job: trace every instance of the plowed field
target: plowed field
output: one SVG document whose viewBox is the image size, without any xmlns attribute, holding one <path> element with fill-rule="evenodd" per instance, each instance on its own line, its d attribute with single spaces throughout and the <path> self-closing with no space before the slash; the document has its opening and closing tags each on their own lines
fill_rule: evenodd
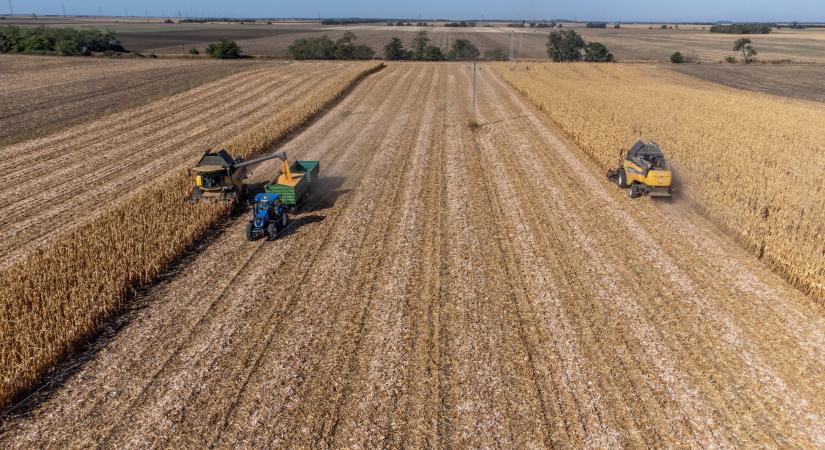
<svg viewBox="0 0 825 450">
<path fill-rule="evenodd" d="M 244 241 L 245 217 L 231 222 L 214 240 L 139 300 L 122 330 L 105 341 L 67 381 L 22 417 L 6 417 L 0 443 L 5 449 L 55 446 L 156 447 L 505 447 L 825 447 L 825 335 L 825 312 L 683 204 L 628 199 L 579 150 L 560 135 L 545 116 L 507 87 L 488 66 L 477 72 L 477 131 L 467 128 L 473 114 L 471 64 L 394 64 L 363 81 L 348 97 L 285 147 L 292 157 L 321 159 L 323 181 L 288 233 L 277 241 Z"/>
<path fill-rule="evenodd" d="M 245 131 L 323 84 L 345 65 L 317 63 L 264 68 L 243 72 L 155 102 L 72 127 L 60 132 L 0 148 L 0 166 L 7 186 L 0 197 L 0 267 L 6 267 L 70 226 L 79 224 L 120 203 L 158 179 L 180 170 L 193 162 L 203 151 Z M 48 115 L 48 109 L 41 114 Z"/>
<path fill-rule="evenodd" d="M 8 55 L 0 55 L 0 145 L 41 137 L 73 125 L 146 104 L 159 98 L 169 96 L 253 67 L 264 67 L 261 63 L 248 61 L 234 62 L 199 60 L 156 60 L 138 59 L 120 60 L 105 58 L 78 58 Z"/>
</svg>

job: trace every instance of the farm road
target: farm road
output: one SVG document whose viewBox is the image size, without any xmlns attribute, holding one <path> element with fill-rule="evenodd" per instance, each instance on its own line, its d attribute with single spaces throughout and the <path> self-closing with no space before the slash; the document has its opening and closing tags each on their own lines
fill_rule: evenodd
<svg viewBox="0 0 825 450">
<path fill-rule="evenodd" d="M 285 147 L 291 156 L 320 159 L 327 186 L 313 194 L 314 210 L 295 216 L 295 229 L 277 241 L 245 242 L 243 218 L 235 221 L 215 241 L 142 299 L 146 307 L 58 390 L 26 416 L 6 420 L 0 444 L 4 448 L 63 446 L 142 447 L 292 447 L 397 446 L 420 447 L 753 447 L 825 447 L 824 314 L 816 306 L 683 204 L 630 199 L 613 185 L 532 106 L 508 88 L 489 68 L 482 66 L 477 78 L 478 131 L 470 132 L 472 66 L 464 64 L 393 64 L 363 81 L 348 97 Z"/>
</svg>

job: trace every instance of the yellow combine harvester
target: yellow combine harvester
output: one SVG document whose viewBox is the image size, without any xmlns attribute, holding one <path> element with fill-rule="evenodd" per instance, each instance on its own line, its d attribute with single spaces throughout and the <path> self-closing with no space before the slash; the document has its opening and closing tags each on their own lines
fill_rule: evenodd
<svg viewBox="0 0 825 450">
<path fill-rule="evenodd" d="M 285 152 L 277 152 L 246 161 L 239 158 L 234 158 L 223 148 L 218 152 L 206 151 L 196 165 L 188 171 L 189 175 L 194 178 L 194 188 L 191 201 L 196 202 L 206 202 L 217 201 L 226 202 L 232 205 L 233 209 L 241 205 L 246 195 L 246 188 L 244 181 L 247 175 L 247 170 L 252 166 L 276 158 L 286 160 Z"/>
<path fill-rule="evenodd" d="M 657 197 L 670 197 L 672 193 L 672 173 L 658 144 L 654 142 L 646 143 L 640 140 L 626 153 L 622 152 L 619 167 L 608 171 L 606 176 L 622 188 L 630 188 L 629 195 L 632 199 L 645 194 Z"/>
</svg>

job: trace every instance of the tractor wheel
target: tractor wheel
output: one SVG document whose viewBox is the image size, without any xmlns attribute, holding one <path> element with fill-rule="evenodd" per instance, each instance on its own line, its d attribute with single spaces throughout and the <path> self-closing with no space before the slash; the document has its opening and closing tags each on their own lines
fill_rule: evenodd
<svg viewBox="0 0 825 450">
<path fill-rule="evenodd" d="M 635 198 L 639 197 L 639 187 L 638 183 L 634 182 L 630 187 L 629 194 L 630 198 Z"/>
<path fill-rule="evenodd" d="M 277 238 L 279 231 L 277 223 L 272 222 L 268 225 L 267 229 L 267 233 L 270 239 L 273 240 L 277 239 Z"/>
<path fill-rule="evenodd" d="M 625 171 L 622 167 L 619 170 L 618 176 L 616 177 L 616 181 L 618 186 L 623 189 L 628 187 L 627 182 L 627 176 Z"/>
<path fill-rule="evenodd" d="M 255 238 L 253 233 L 254 227 L 253 223 L 249 222 L 248 222 L 246 226 L 246 239 L 249 241 L 253 241 Z"/>
<path fill-rule="evenodd" d="M 284 212 L 281 218 L 281 223 L 279 228 L 281 232 L 287 228 L 289 222 L 288 213 Z"/>
</svg>

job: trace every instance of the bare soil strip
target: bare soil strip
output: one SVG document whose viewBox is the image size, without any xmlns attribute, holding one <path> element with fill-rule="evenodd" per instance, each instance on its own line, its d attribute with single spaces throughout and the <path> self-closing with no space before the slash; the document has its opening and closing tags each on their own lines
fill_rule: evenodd
<svg viewBox="0 0 825 450">
<path fill-rule="evenodd" d="M 105 58 L 77 58 L 7 55 L 0 55 L 0 146 L 51 134 L 68 127 L 149 103 L 160 98 L 176 94 L 241 71 L 275 65 L 280 63 L 247 61 L 237 62 L 198 60 L 155 60 L 147 59 L 117 60 Z"/>
<path fill-rule="evenodd" d="M 508 88 L 487 66 L 477 72 L 476 113 L 472 113 L 472 66 L 464 64 L 394 65 L 366 79 L 343 101 L 285 147 L 293 157 L 320 158 L 324 183 L 313 195 L 313 208 L 294 217 L 293 229 L 277 241 L 245 242 L 241 218 L 179 272 L 142 298 L 148 306 L 59 389 L 24 417 L 6 417 L 0 438 L 3 448 L 55 446 L 276 447 L 547 447 L 752 447 L 818 447 L 825 446 L 824 311 L 680 202 L 632 201 L 614 186 L 532 106 Z M 473 133 L 466 125 L 472 116 L 483 125 Z"/>
</svg>

